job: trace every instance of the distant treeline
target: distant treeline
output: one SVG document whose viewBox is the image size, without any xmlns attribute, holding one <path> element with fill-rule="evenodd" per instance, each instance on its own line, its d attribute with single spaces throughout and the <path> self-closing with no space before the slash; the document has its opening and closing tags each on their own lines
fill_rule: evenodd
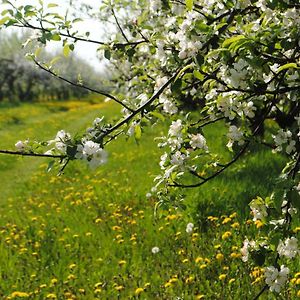
<svg viewBox="0 0 300 300">
<path fill-rule="evenodd" d="M 87 95 L 88 91 L 79 87 L 75 87 L 56 78 L 50 74 L 42 70 L 31 61 L 28 61 L 24 56 L 26 51 L 21 52 L 22 43 L 26 40 L 27 33 L 21 35 L 14 33 L 7 35 L 0 33 L 0 101 L 11 101 L 22 102 L 50 100 L 64 100 L 72 98 L 80 98 Z M 83 60 L 73 54 L 68 57 L 64 57 L 55 64 L 55 69 L 59 69 L 59 74 L 76 83 L 83 80 L 84 84 L 93 87 L 101 85 L 101 75 Z M 43 51 L 41 58 L 42 61 L 49 62 L 58 55 Z"/>
</svg>

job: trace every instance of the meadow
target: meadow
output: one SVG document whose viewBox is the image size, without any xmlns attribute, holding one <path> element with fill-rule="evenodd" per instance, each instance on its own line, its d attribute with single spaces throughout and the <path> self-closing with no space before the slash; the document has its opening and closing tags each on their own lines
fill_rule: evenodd
<svg viewBox="0 0 300 300">
<path fill-rule="evenodd" d="M 158 132 L 164 133 L 167 129 L 167 121 L 154 128 L 147 128 L 138 146 L 134 140 L 122 138 L 108 147 L 109 163 L 92 171 L 81 162 L 72 162 L 60 177 L 55 170 L 47 172 L 48 159 L 0 156 L 0 176 L 1 182 L 0 211 L 0 297 L 5 300 L 14 299 L 151 299 L 253 299 L 264 286 L 263 269 L 242 263 L 240 249 L 244 239 L 251 236 L 257 230 L 264 230 L 262 224 L 252 222 L 247 204 L 258 195 L 265 197 L 274 189 L 276 174 L 284 164 L 284 158 L 274 161 L 270 153 L 263 148 L 257 147 L 255 156 L 245 157 L 220 177 L 197 189 L 183 191 L 185 208 L 162 207 L 154 214 L 155 200 L 146 196 L 159 169 L 158 163 L 161 150 L 157 148 L 154 138 Z M 104 114 L 106 119 L 115 119 L 119 114 L 119 108 L 110 102 L 88 101 L 70 101 L 66 102 L 27 104 L 0 107 L 0 149 L 12 149 L 16 141 L 35 138 L 49 140 L 53 138 L 58 130 L 63 129 L 74 134 L 83 130 L 97 117 Z M 299 260 L 291 268 L 290 280 L 281 296 L 265 293 L 259 299 L 295 299 L 300 296 Z M 208 142 L 209 147 L 223 148 L 221 139 Z M 188 222 L 194 224 L 193 232 L 186 232 Z M 222 128 L 208 128 L 209 134 L 214 135 L 214 131 Z M 293 231 L 298 232 L 300 227 L 294 227 Z"/>
</svg>

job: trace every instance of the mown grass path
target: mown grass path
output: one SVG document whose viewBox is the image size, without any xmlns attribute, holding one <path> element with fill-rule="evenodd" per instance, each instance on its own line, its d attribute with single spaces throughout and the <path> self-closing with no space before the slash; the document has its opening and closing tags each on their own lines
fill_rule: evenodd
<svg viewBox="0 0 300 300">
<path fill-rule="evenodd" d="M 23 105 L 18 107 L 6 108 L 0 109 L 0 149 L 14 149 L 14 145 L 18 140 L 35 139 L 42 141 L 50 140 L 54 138 L 58 130 L 63 129 L 70 132 L 75 133 L 82 131 L 91 123 L 94 118 L 103 114 L 103 111 L 110 115 L 116 110 L 116 106 L 106 103 L 92 104 L 85 102 L 76 101 L 64 103 L 62 102 L 31 105 Z M 9 197 L 25 191 L 26 184 L 38 166 L 48 160 L 43 158 L 17 157 L 0 155 L 0 165 L 1 191 L 0 198 L 2 201 Z"/>
</svg>

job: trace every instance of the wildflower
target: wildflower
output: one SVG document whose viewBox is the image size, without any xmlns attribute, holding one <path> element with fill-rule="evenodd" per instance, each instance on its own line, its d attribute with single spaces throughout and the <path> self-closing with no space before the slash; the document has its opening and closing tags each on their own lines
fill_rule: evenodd
<svg viewBox="0 0 300 300">
<path fill-rule="evenodd" d="M 223 281 L 224 280 L 226 279 L 227 275 L 226 274 L 222 274 L 219 276 L 219 280 Z"/>
<path fill-rule="evenodd" d="M 231 218 L 230 217 L 226 217 L 222 222 L 222 224 L 227 224 L 227 223 L 231 222 Z"/>
<path fill-rule="evenodd" d="M 235 229 L 239 228 L 240 224 L 237 222 L 234 223 L 230 226 Z"/>
<path fill-rule="evenodd" d="M 222 253 L 218 253 L 216 256 L 216 258 L 219 262 L 220 261 L 224 260 L 224 255 Z"/>
<path fill-rule="evenodd" d="M 125 260 L 121 260 L 118 262 L 119 266 L 122 266 L 126 264 L 126 261 Z"/>
<path fill-rule="evenodd" d="M 188 284 L 192 283 L 194 281 L 194 277 L 192 276 L 188 276 L 190 277 L 186 278 L 185 283 Z"/>
<path fill-rule="evenodd" d="M 155 247 L 153 247 L 151 251 L 153 254 L 157 254 L 160 250 L 156 245 Z"/>
<path fill-rule="evenodd" d="M 144 290 L 144 288 L 137 288 L 135 291 L 135 295 L 140 295 Z"/>
<path fill-rule="evenodd" d="M 272 292 L 274 291 L 278 293 L 279 293 L 283 285 L 286 283 L 289 272 L 290 271 L 289 268 L 288 268 L 283 265 L 282 265 L 280 269 L 281 270 L 279 270 L 273 266 L 272 266 L 265 268 L 265 281 L 266 283 L 269 287 Z"/>
<path fill-rule="evenodd" d="M 203 261 L 203 258 L 202 257 L 198 257 L 195 259 L 195 263 L 198 263 Z"/>
<path fill-rule="evenodd" d="M 229 284 L 233 284 L 231 283 L 235 282 L 235 280 L 236 279 L 232 278 L 229 280 Z"/>
<path fill-rule="evenodd" d="M 223 241 L 224 240 L 230 237 L 231 235 L 232 237 L 232 233 L 229 231 L 225 232 L 222 236 Z"/>
<path fill-rule="evenodd" d="M 25 292 L 16 291 L 14 292 L 10 295 L 12 298 L 18 298 L 16 297 L 23 298 L 28 298 L 29 296 L 29 294 Z"/>
</svg>

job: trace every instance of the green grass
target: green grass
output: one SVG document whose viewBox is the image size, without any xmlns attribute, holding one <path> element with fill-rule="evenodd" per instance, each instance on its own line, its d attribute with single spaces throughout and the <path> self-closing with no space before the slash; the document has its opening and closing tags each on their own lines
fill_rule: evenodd
<svg viewBox="0 0 300 300">
<path fill-rule="evenodd" d="M 239 251 L 243 240 L 254 232 L 255 224 L 243 222 L 250 212 L 246 204 L 257 195 L 267 196 L 272 190 L 276 172 L 282 167 L 284 160 L 272 160 L 268 151 L 258 148 L 255 157 L 245 156 L 243 160 L 214 181 L 198 189 L 185 191 L 186 212 L 171 207 L 169 210 L 160 210 L 158 215 L 154 216 L 155 200 L 145 196 L 152 186 L 153 178 L 159 171 L 158 163 L 160 151 L 156 146 L 154 130 L 150 128 L 145 131 L 139 146 L 132 139 L 126 141 L 122 138 L 108 147 L 109 155 L 108 164 L 92 171 L 80 161 L 69 165 L 64 175 L 59 177 L 54 172 L 46 173 L 47 160 L 0 156 L 1 197 L 0 205 L 0 299 L 22 299 L 16 292 L 24 292 L 23 296 L 29 299 L 227 299 L 252 299 L 264 285 L 260 271 L 241 263 Z M 55 103 L 0 108 L 0 148 L 12 148 L 18 139 L 35 138 L 52 139 L 60 128 L 75 134 L 83 130 L 97 116 L 104 114 L 107 119 L 117 117 L 120 108 L 110 103 L 91 104 L 87 102 Z M 293 299 L 297 290 L 295 285 L 291 283 L 281 299 Z M 187 222 L 196 223 L 193 234 L 185 233 Z M 212 140 L 208 146 L 220 149 L 223 140 Z M 261 299 L 280 299 L 266 293 Z M 211 136 L 222 128 L 209 128 Z M 159 125 L 155 130 L 166 131 L 166 125 Z M 151 249 L 156 246 L 161 250 L 156 254 L 152 254 Z M 299 265 L 295 264 L 291 276 L 296 272 Z"/>
</svg>

